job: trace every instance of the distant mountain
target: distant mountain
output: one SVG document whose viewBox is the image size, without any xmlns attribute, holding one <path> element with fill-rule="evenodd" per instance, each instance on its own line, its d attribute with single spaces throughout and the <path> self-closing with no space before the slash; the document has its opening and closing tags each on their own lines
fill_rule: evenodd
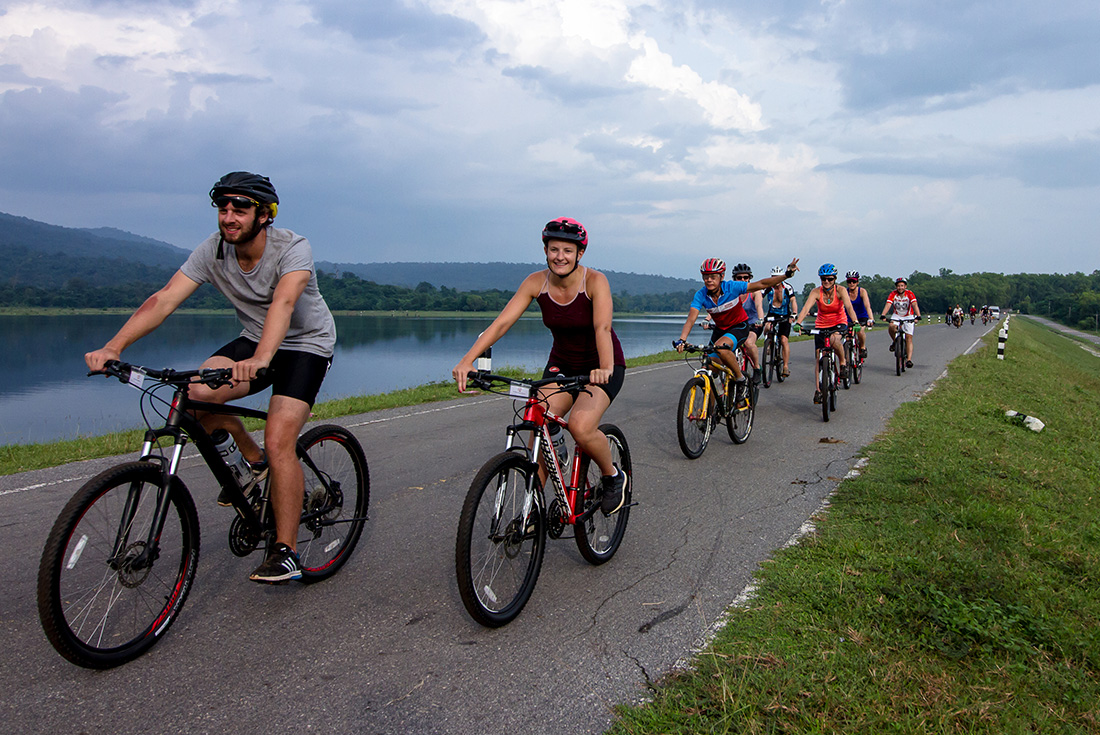
<svg viewBox="0 0 1100 735">
<path fill-rule="evenodd" d="M 377 283 L 413 288 L 425 281 L 438 288 L 446 287 L 462 291 L 480 291 L 492 289 L 514 290 L 526 276 L 545 265 L 537 263 L 508 263 L 502 262 L 478 263 L 404 262 L 355 264 L 318 261 L 317 268 L 332 273 L 352 273 L 363 279 Z M 615 294 L 652 294 L 681 293 L 695 290 L 700 286 L 695 280 L 604 270 Z"/>
<path fill-rule="evenodd" d="M 82 229 L 64 227 L 43 223 L 23 217 L 0 213 L 0 253 L 7 253 L 17 248 L 23 248 L 33 253 L 63 254 L 79 258 L 86 257 L 110 259 L 124 259 L 129 262 L 174 269 L 184 262 L 190 251 L 162 242 L 112 228 Z"/>
</svg>

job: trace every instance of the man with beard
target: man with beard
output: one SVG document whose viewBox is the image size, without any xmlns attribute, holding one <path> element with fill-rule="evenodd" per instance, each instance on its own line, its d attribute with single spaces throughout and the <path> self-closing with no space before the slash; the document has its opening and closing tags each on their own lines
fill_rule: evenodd
<svg viewBox="0 0 1100 735">
<path fill-rule="evenodd" d="M 202 242 L 163 288 L 148 298 L 104 347 L 84 355 L 89 369 L 100 370 L 108 360 L 118 360 L 126 347 L 154 330 L 204 283 L 212 283 L 233 305 L 243 328 L 240 336 L 214 353 L 202 368 L 232 368 L 233 384 L 215 389 L 196 384 L 190 388 L 191 399 L 222 404 L 273 387 L 262 448 L 251 438 L 238 417 L 206 414 L 199 417 L 208 433 L 220 428 L 229 432 L 252 468 L 253 478 L 243 487 L 246 493 L 270 472 L 272 501 L 276 522 L 277 541 L 266 560 L 249 576 L 254 582 L 281 583 L 302 577 L 296 550 L 297 531 L 303 502 L 304 480 L 294 447 L 330 365 L 336 336 L 333 318 L 318 289 L 311 248 L 305 237 L 272 226 L 280 201 L 269 178 L 246 172 L 232 172 L 222 177 L 208 193 L 217 210 L 219 231 Z M 218 503 L 231 504 L 224 492 Z"/>
</svg>

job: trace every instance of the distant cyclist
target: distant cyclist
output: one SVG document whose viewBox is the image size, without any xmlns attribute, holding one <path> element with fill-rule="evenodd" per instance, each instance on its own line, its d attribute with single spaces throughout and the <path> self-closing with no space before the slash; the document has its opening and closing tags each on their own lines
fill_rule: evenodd
<svg viewBox="0 0 1100 735">
<path fill-rule="evenodd" d="M 815 334 L 815 360 L 822 350 L 831 348 L 837 356 L 841 381 L 847 379 L 848 369 L 842 343 L 843 335 L 851 325 L 859 325 L 856 315 L 846 289 L 838 289 L 836 285 L 838 270 L 833 263 L 825 263 L 819 269 L 820 286 L 813 288 L 795 320 L 795 329 L 801 331 L 801 323 L 815 304 L 818 306 L 815 327 L 819 329 L 838 327 L 839 331 L 832 333 L 827 344 L 824 335 Z M 814 370 L 815 387 L 814 403 L 819 404 L 822 399 L 819 371 Z"/>
<path fill-rule="evenodd" d="M 977 312 L 976 306 L 972 304 L 969 309 L 969 313 L 971 324 L 973 325 L 975 321 Z"/>
<path fill-rule="evenodd" d="M 762 318 L 764 312 L 762 298 L 762 292 L 758 291 L 748 294 L 743 304 L 748 320 L 749 330 L 743 346 L 747 359 L 751 362 L 754 368 L 758 368 L 760 364 L 757 342 L 757 338 L 761 333 L 763 327 Z M 737 263 L 730 274 L 733 281 L 752 282 L 752 269 L 746 263 Z M 754 382 L 759 383 L 763 379 L 759 370 L 754 371 Z"/>
<path fill-rule="evenodd" d="M 920 313 L 916 297 L 912 291 L 908 290 L 906 278 L 898 277 L 895 282 L 896 290 L 891 292 L 881 313 L 884 319 L 888 311 L 892 309 L 894 315 L 901 317 L 912 316 L 919 320 Z M 914 321 L 901 322 L 891 321 L 888 327 L 891 340 L 890 351 L 894 351 L 893 341 L 896 335 L 899 323 L 906 337 L 906 368 L 913 368 L 912 358 L 914 347 Z M 959 311 L 961 319 L 961 308 Z"/>
<path fill-rule="evenodd" d="M 686 338 L 701 312 L 706 311 L 714 323 L 710 344 L 730 348 L 717 351 L 720 358 L 735 374 L 735 402 L 743 407 L 746 395 L 746 381 L 733 353 L 734 349 L 745 342 L 749 333 L 748 317 L 743 306 L 744 301 L 752 295 L 767 288 L 777 286 L 796 272 L 798 259 L 793 259 L 782 274 L 753 282 L 742 280 L 724 281 L 726 267 L 725 262 L 718 258 L 707 258 L 699 268 L 704 286 L 695 295 L 689 309 L 688 317 L 674 346 L 679 352 L 683 352 Z"/>
<path fill-rule="evenodd" d="M 608 279 L 601 273 L 579 265 L 588 245 L 588 234 L 582 224 L 573 219 L 563 217 L 548 222 L 541 233 L 547 268 L 528 275 L 502 311 L 451 371 L 460 391 L 465 390 L 468 373 L 474 370 L 474 361 L 506 333 L 534 300 L 539 305 L 544 323 L 550 330 L 554 339 L 543 377 L 588 375 L 594 390 L 581 392 L 575 399 L 568 393 L 547 391 L 549 410 L 561 417 L 570 411 L 569 430 L 577 444 L 597 463 L 602 474 L 602 511 L 609 515 L 618 511 L 623 505 L 628 477 L 613 461 L 607 438 L 598 428 L 603 415 L 622 387 L 625 375 L 625 360 L 620 343 L 612 327 L 613 305 Z"/>
<path fill-rule="evenodd" d="M 789 337 L 791 330 L 791 322 L 798 309 L 797 300 L 794 290 L 788 283 L 784 282 L 781 287 L 767 289 L 762 296 L 766 311 L 768 316 L 775 317 L 776 321 L 765 328 L 777 329 L 777 337 L 780 341 L 782 365 L 781 374 L 783 378 L 789 377 L 789 362 L 790 350 Z M 777 266 L 770 272 L 773 277 L 785 274 L 785 267 Z"/>
<path fill-rule="evenodd" d="M 856 271 L 849 271 L 846 275 L 846 288 L 858 321 L 867 327 L 873 326 L 872 310 L 867 290 L 859 285 L 860 281 L 860 273 Z M 861 330 L 856 336 L 859 347 L 861 360 L 867 357 L 866 336 Z"/>
</svg>

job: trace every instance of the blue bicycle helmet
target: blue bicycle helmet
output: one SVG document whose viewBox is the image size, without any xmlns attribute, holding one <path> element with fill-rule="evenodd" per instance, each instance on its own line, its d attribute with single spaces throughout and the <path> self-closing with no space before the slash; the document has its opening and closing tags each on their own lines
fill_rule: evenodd
<svg viewBox="0 0 1100 735">
<path fill-rule="evenodd" d="M 819 269 L 818 274 L 819 278 L 831 276 L 836 277 L 838 273 L 837 267 L 831 263 L 824 263 Z"/>
</svg>

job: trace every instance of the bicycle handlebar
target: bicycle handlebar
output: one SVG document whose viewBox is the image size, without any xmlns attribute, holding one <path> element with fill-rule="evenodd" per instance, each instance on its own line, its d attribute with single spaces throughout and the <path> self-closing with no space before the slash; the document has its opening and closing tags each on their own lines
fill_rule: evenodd
<svg viewBox="0 0 1100 735">
<path fill-rule="evenodd" d="M 508 377 L 494 374 L 483 371 L 470 371 L 467 375 L 469 384 L 481 389 L 492 392 L 496 384 L 505 384 L 509 386 L 508 395 L 519 398 L 529 398 L 538 388 L 552 384 L 558 384 L 560 391 L 582 391 L 590 382 L 590 376 L 565 376 L 546 378 L 536 380 Z M 517 390 L 522 391 L 522 394 L 515 392 Z"/>
<path fill-rule="evenodd" d="M 715 353 L 719 350 L 732 350 L 733 348 L 728 345 L 716 345 L 712 344 L 702 345 L 693 344 L 685 342 L 683 345 L 685 352 L 698 352 Z"/>
<path fill-rule="evenodd" d="M 232 368 L 207 368 L 178 371 L 170 368 L 156 369 L 135 365 L 115 360 L 109 360 L 101 371 L 88 371 L 88 376 L 101 375 L 118 378 L 120 382 L 136 384 L 146 377 L 165 384 L 182 385 L 193 383 L 201 383 L 213 388 L 232 384 Z M 257 372 L 257 378 L 265 377 L 268 369 L 264 368 Z"/>
</svg>

